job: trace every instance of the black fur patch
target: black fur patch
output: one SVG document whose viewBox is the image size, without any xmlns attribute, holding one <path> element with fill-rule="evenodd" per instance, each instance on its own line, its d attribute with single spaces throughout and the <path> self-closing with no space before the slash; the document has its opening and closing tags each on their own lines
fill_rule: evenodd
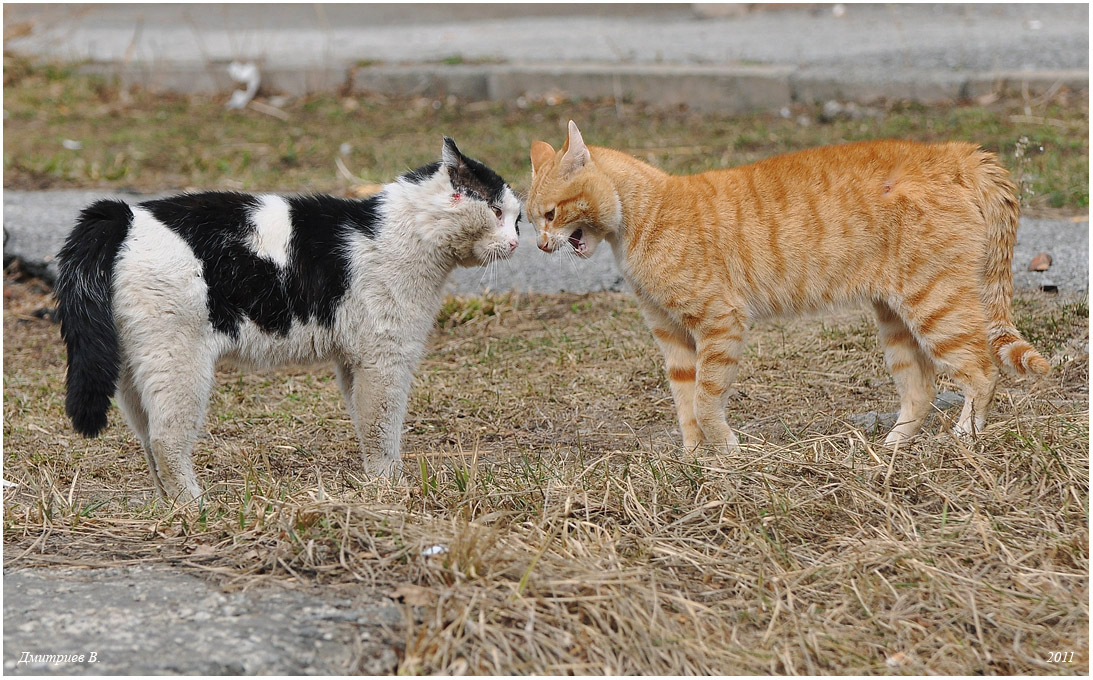
<svg viewBox="0 0 1093 680">
<path fill-rule="evenodd" d="M 57 314 L 61 321 L 61 335 L 67 347 L 66 409 L 77 432 L 89 437 L 97 435 L 107 424 L 107 410 L 116 388 L 120 367 L 120 352 L 112 308 L 114 264 L 132 223 L 132 211 L 123 201 L 101 200 L 84 209 L 58 256 L 59 270 L 55 291 L 58 301 Z"/>
<path fill-rule="evenodd" d="M 312 317 L 325 326 L 332 326 L 337 305 L 349 286 L 349 261 L 344 249 L 347 231 L 355 231 L 374 239 L 380 226 L 378 211 L 381 198 L 377 195 L 363 200 L 342 199 L 328 196 L 300 196 L 287 198 L 294 231 L 290 244 L 289 275 L 286 281 L 296 318 L 305 320 Z"/>
<path fill-rule="evenodd" d="M 378 226 L 377 209 L 379 198 L 351 200 L 325 196 L 287 197 L 292 228 L 287 267 L 282 272 L 275 263 L 254 253 L 248 241 L 255 228 L 249 217 L 261 204 L 255 196 L 229 192 L 208 192 L 182 195 L 140 204 L 185 240 L 203 265 L 203 274 L 208 287 L 209 322 L 219 331 L 237 339 L 240 322 L 249 317 L 262 331 L 282 335 L 287 334 L 294 320 L 304 322 L 313 319 L 326 326 L 332 325 L 337 305 L 349 286 L 348 258 L 343 249 L 346 231 L 355 230 L 374 238 Z"/>
<path fill-rule="evenodd" d="M 438 171 L 441 166 L 441 162 L 436 161 L 406 173 L 401 176 L 401 178 L 414 184 L 421 184 L 433 176 Z"/>
<path fill-rule="evenodd" d="M 448 166 L 449 176 L 453 186 L 464 193 L 494 205 L 500 204 L 506 185 L 505 181 L 494 171 L 478 161 L 463 155 L 458 149 L 450 138 L 444 137 L 444 145 L 457 159 L 456 163 Z"/>
</svg>

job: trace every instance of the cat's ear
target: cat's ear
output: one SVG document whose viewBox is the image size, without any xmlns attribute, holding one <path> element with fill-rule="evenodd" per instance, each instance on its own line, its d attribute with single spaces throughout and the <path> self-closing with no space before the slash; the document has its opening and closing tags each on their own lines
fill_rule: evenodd
<svg viewBox="0 0 1093 680">
<path fill-rule="evenodd" d="M 585 167 L 591 158 L 589 150 L 585 144 L 580 132 L 575 123 L 570 119 L 568 129 L 568 136 L 565 147 L 565 152 L 561 160 L 561 170 L 564 175 L 570 175 Z"/>
<path fill-rule="evenodd" d="M 551 145 L 542 141 L 534 141 L 531 147 L 530 155 L 532 164 L 532 171 L 534 175 L 542 166 L 555 156 L 555 151 Z"/>
<path fill-rule="evenodd" d="M 463 156 L 452 139 L 446 136 L 443 137 L 442 156 L 441 155 L 442 164 L 452 170 L 457 170 L 462 163 Z"/>
</svg>

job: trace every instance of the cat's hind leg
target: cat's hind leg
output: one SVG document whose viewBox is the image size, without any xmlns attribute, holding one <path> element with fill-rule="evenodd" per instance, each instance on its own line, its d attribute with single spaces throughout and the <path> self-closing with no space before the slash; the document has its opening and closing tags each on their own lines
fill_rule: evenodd
<svg viewBox="0 0 1093 680">
<path fill-rule="evenodd" d="M 736 449 L 739 443 L 736 435 L 728 425 L 725 412 L 730 388 L 736 377 L 743 346 L 746 323 L 746 316 L 737 308 L 709 305 L 702 318 L 684 317 L 684 324 L 691 328 L 696 341 L 697 360 L 696 364 L 695 413 L 698 424 L 704 435 L 706 443 L 725 447 L 730 450 Z"/>
<path fill-rule="evenodd" d="M 157 342 L 155 349 L 135 350 L 132 355 L 141 357 L 132 370 L 133 381 L 148 418 L 148 447 L 154 471 L 166 499 L 182 503 L 192 500 L 202 493 L 192 463 L 192 451 L 203 425 L 209 397 L 214 383 L 215 355 L 199 343 L 186 343 L 175 337 L 173 342 Z"/>
<path fill-rule="evenodd" d="M 357 427 L 357 413 L 354 407 L 353 386 L 353 368 L 343 359 L 339 358 L 334 361 L 336 381 L 342 394 L 355 431 Z"/>
<path fill-rule="evenodd" d="M 922 303 L 909 314 L 905 314 L 905 320 L 914 333 L 922 349 L 963 388 L 965 399 L 963 409 L 954 427 L 955 433 L 963 435 L 975 435 L 985 427 L 986 417 L 993 399 L 999 376 L 999 371 L 989 344 L 986 318 L 977 292 L 972 286 L 962 287 L 950 285 L 950 293 L 945 299 Z"/>
<path fill-rule="evenodd" d="M 895 381 L 900 398 L 900 409 L 896 424 L 886 437 L 885 445 L 892 447 L 908 441 L 919 432 L 930 410 L 936 392 L 934 364 L 922 349 L 911 331 L 900 317 L 887 303 L 875 301 L 874 306 L 879 332 L 880 343 L 883 349 L 887 366 Z"/>
<path fill-rule="evenodd" d="M 950 374 L 963 388 L 965 398 L 962 410 L 953 429 L 956 434 L 963 436 L 975 436 L 985 428 L 987 415 L 992 404 L 999 376 L 999 371 L 992 358 L 986 338 L 986 331 L 982 330 L 981 335 L 982 342 L 969 342 L 957 357 L 951 352 L 941 362 L 947 367 Z"/>
<path fill-rule="evenodd" d="M 141 401 L 141 397 L 133 378 L 132 371 L 123 363 L 123 367 L 119 375 L 119 381 L 116 395 L 118 404 L 127 422 L 139 441 L 147 461 L 157 495 L 165 499 L 167 495 L 151 449 L 149 437 L 149 424 L 148 415 Z"/>
<path fill-rule="evenodd" d="M 695 415 L 695 387 L 697 354 L 693 337 L 685 330 L 652 304 L 641 300 L 641 307 L 647 323 L 650 327 L 665 358 L 670 389 L 676 406 L 678 419 L 683 437 L 685 450 L 692 451 L 703 443 L 704 437 Z"/>
</svg>

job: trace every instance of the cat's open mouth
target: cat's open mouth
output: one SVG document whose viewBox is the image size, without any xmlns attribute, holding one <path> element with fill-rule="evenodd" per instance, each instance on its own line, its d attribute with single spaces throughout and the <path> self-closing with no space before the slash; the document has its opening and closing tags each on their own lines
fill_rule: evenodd
<svg viewBox="0 0 1093 680">
<path fill-rule="evenodd" d="M 568 241 L 569 243 L 578 254 L 584 254 L 585 247 L 586 245 L 583 240 L 583 229 L 578 228 L 569 236 Z"/>
</svg>

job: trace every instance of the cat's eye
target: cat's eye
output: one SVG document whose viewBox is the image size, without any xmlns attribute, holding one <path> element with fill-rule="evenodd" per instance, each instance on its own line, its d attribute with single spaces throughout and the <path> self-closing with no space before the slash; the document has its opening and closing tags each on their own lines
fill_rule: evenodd
<svg viewBox="0 0 1093 680">
<path fill-rule="evenodd" d="M 544 213 L 544 217 L 548 222 L 553 221 L 555 216 L 555 212 L 554 209 L 552 209 Z"/>
<path fill-rule="evenodd" d="M 492 210 L 496 217 L 500 219 L 502 216 L 502 209 L 496 206 L 490 206 Z"/>
</svg>

